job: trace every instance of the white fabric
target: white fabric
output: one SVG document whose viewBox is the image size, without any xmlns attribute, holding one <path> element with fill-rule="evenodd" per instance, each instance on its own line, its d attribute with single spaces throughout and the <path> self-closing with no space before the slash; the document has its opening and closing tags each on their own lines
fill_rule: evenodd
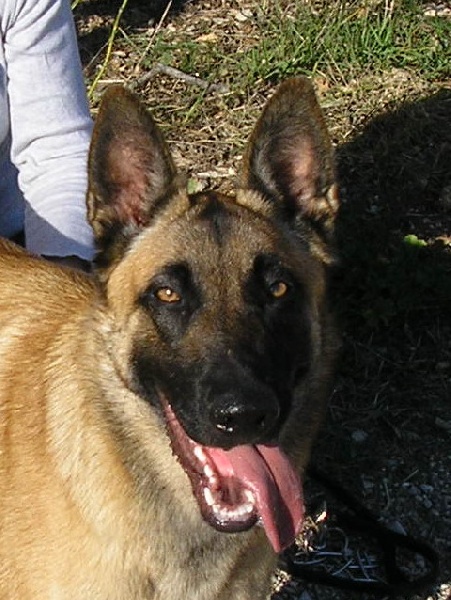
<svg viewBox="0 0 451 600">
<path fill-rule="evenodd" d="M 64 256 L 75 255 L 90 261 L 93 253 L 92 231 L 86 220 L 85 194 L 86 190 L 86 162 L 92 127 L 79 58 L 74 25 L 68 0 L 0 0 L 0 235 L 11 236 L 24 228 L 27 248 L 36 253 L 51 256 Z"/>
</svg>

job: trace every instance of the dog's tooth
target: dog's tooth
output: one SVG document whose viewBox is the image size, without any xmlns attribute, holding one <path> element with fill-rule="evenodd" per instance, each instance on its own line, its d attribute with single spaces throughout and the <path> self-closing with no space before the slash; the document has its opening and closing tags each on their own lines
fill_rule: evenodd
<svg viewBox="0 0 451 600">
<path fill-rule="evenodd" d="M 242 505 L 241 505 L 239 509 L 241 514 L 246 515 L 248 515 L 253 512 L 254 508 L 253 504 L 247 503 Z"/>
<path fill-rule="evenodd" d="M 242 511 L 242 506 L 237 507 L 237 508 L 230 512 L 230 516 L 234 519 L 240 519 L 243 515 L 244 514 Z"/>
<path fill-rule="evenodd" d="M 206 464 L 205 463 L 203 470 L 204 474 L 207 478 L 209 482 L 209 486 L 212 488 L 217 488 L 218 484 L 218 479 L 214 471 L 210 465 Z"/>
<path fill-rule="evenodd" d="M 214 472 L 210 465 L 206 464 L 205 465 L 203 469 L 204 473 L 208 479 L 214 477 Z"/>
<path fill-rule="evenodd" d="M 212 493 L 210 489 L 206 487 L 204 489 L 203 487 L 203 492 L 205 500 L 208 506 L 213 506 L 215 503 L 215 501 Z"/>
<path fill-rule="evenodd" d="M 208 482 L 211 489 L 213 489 L 217 494 L 219 490 L 218 478 L 216 476 L 212 476 L 214 477 L 209 478 Z"/>
<path fill-rule="evenodd" d="M 222 504 L 217 504 L 211 505 L 212 509 L 215 514 L 216 518 L 221 521 L 245 520 L 253 513 L 254 509 L 254 503 L 244 503 L 233 509 L 229 508 Z"/>
<path fill-rule="evenodd" d="M 254 495 L 250 490 L 246 489 L 245 488 L 244 493 L 245 497 L 249 505 L 251 505 L 251 507 L 252 509 L 255 504 L 255 499 Z"/>
<path fill-rule="evenodd" d="M 241 505 L 232 511 L 230 511 L 230 517 L 232 518 L 244 520 L 243 518 L 247 518 L 253 511 L 253 506 L 250 504 L 246 503 L 246 504 Z"/>
<path fill-rule="evenodd" d="M 212 508 L 216 516 L 219 520 L 228 520 L 228 514 L 229 514 L 227 510 L 223 505 L 219 504 L 215 504 Z"/>
<path fill-rule="evenodd" d="M 223 521 L 228 521 L 233 520 L 233 517 L 231 513 L 232 512 L 227 509 L 223 508 L 219 510 L 219 518 Z"/>
<path fill-rule="evenodd" d="M 193 450 L 194 455 L 200 462 L 205 463 L 205 462 L 207 459 L 207 458 L 204 451 L 201 446 L 197 445 L 196 445 Z"/>
</svg>

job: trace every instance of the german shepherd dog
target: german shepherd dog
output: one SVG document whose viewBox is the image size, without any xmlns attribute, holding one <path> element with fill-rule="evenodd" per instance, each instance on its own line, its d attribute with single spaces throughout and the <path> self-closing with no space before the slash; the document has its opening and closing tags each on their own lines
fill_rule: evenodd
<svg viewBox="0 0 451 600">
<path fill-rule="evenodd" d="M 187 194 L 164 140 L 152 117 L 131 93 L 115 85 L 106 92 L 97 118 L 89 158 L 88 214 L 98 247 L 92 276 L 49 263 L 6 241 L 0 243 L 0 600 L 261 600 L 268 597 L 278 552 L 292 543 L 300 530 L 304 514 L 301 478 L 328 394 L 337 340 L 327 301 L 327 272 L 334 258 L 332 237 L 338 202 L 330 142 L 311 84 L 302 78 L 286 81 L 268 102 L 251 135 L 234 197 L 213 191 Z"/>
</svg>

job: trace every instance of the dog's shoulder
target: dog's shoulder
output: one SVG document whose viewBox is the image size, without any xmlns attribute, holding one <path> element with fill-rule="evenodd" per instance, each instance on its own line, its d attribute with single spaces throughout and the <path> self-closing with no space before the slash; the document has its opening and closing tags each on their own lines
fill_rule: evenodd
<svg viewBox="0 0 451 600">
<path fill-rule="evenodd" d="M 2 291 L 1 305 L 0 309 L 3 313 L 8 303 L 11 310 L 17 310 L 17 304 L 40 307 L 41 311 L 45 305 L 50 309 L 58 306 L 79 305 L 86 303 L 92 295 L 94 286 L 92 279 L 89 275 L 71 268 L 63 267 L 31 254 L 14 243 L 7 240 L 0 239 L 0 286 Z"/>
</svg>

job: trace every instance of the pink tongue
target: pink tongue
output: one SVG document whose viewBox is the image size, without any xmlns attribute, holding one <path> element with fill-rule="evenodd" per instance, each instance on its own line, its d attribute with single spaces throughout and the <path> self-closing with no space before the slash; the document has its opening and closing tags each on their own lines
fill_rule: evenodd
<svg viewBox="0 0 451 600">
<path fill-rule="evenodd" d="M 286 455 L 277 446 L 255 445 L 242 445 L 227 451 L 211 447 L 207 448 L 208 454 L 214 462 L 219 475 L 223 477 L 232 477 L 242 482 L 244 487 L 251 490 L 255 496 L 258 512 L 267 536 L 276 552 L 280 552 L 287 547 L 292 544 L 302 525 L 304 510 L 302 490 L 299 478 Z"/>
</svg>

